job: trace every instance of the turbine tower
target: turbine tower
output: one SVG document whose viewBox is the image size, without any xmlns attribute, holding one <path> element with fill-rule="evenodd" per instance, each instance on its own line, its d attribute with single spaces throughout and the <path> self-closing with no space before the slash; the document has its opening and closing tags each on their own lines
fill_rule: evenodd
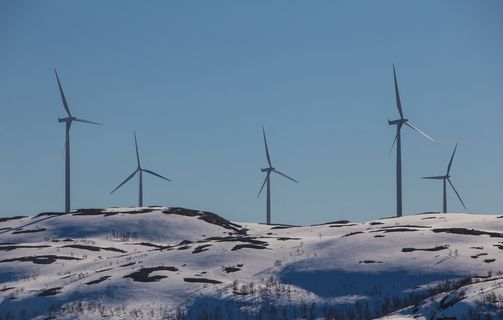
<svg viewBox="0 0 503 320">
<path fill-rule="evenodd" d="M 458 192 L 452 183 L 450 179 L 450 172 L 455 153 L 457 148 L 457 144 L 456 144 L 450 160 L 448 165 L 446 174 L 442 176 L 439 176 L 423 177 L 423 179 L 443 180 L 443 213 L 447 213 L 447 203 L 446 180 L 450 185 L 456 194 L 461 203 L 465 209 L 466 211 L 466 207 Z"/>
<path fill-rule="evenodd" d="M 265 185 L 267 184 L 267 191 L 266 189 L 267 194 L 266 207 L 267 213 L 266 220 L 268 225 L 271 224 L 271 205 L 270 182 L 270 178 L 272 171 L 294 182 L 298 183 L 298 181 L 292 178 L 281 172 L 272 166 L 266 138 L 265 131 L 264 127 L 262 127 L 266 156 L 268 163 L 268 168 L 262 168 L 260 172 L 267 172 L 265 179 L 263 183 L 257 196 L 258 199 Z"/>
<path fill-rule="evenodd" d="M 146 169 L 141 166 L 140 158 L 138 150 L 137 140 L 135 130 L 134 132 L 135 145 L 136 151 L 137 163 L 137 167 L 135 171 L 129 176 L 119 185 L 113 190 L 110 194 L 114 193 L 117 190 L 128 181 L 137 173 L 139 173 L 139 195 L 138 206 L 141 207 L 143 206 L 143 175 L 142 177 L 143 172 L 145 172 L 163 179 L 171 182 L 173 181 L 156 173 L 150 170 Z"/>
<path fill-rule="evenodd" d="M 73 121 L 91 124 L 102 125 L 99 123 L 82 119 L 74 117 L 71 113 L 66 99 L 60 82 L 58 74 L 54 69 L 60 93 L 64 108 L 67 114 L 67 118 L 58 118 L 58 122 L 66 124 L 66 131 L 65 154 L 65 211 L 66 213 L 70 212 L 71 208 L 70 179 L 70 131 L 71 125 Z"/>
<path fill-rule="evenodd" d="M 397 129 L 397 132 L 391 148 L 390 153 L 393 149 L 395 143 L 397 147 L 396 154 L 397 154 L 396 161 L 396 191 L 397 195 L 396 200 L 396 205 L 397 217 L 402 216 L 402 172 L 401 149 L 401 130 L 404 124 L 405 125 L 416 131 L 428 139 L 434 141 L 432 138 L 411 124 L 408 119 L 404 117 L 400 99 L 399 91 L 397 81 L 396 73 L 394 63 L 393 66 L 393 70 L 395 91 L 397 108 L 400 116 L 400 118 L 392 121 L 388 120 L 389 125 L 396 125 Z"/>
</svg>

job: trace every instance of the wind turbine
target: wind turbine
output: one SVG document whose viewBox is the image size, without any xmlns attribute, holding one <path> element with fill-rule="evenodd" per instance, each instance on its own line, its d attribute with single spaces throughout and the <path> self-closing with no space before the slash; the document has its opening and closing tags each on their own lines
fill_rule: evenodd
<svg viewBox="0 0 503 320">
<path fill-rule="evenodd" d="M 263 183 L 257 196 L 258 199 L 265 185 L 267 184 L 267 198 L 266 202 L 267 214 L 267 224 L 271 224 L 271 206 L 270 183 L 270 178 L 272 171 L 294 182 L 298 183 L 298 181 L 292 178 L 281 172 L 272 166 L 266 138 L 265 131 L 264 127 L 262 127 L 266 156 L 268 163 L 268 168 L 262 168 L 260 172 L 267 172 L 266 177 Z"/>
<path fill-rule="evenodd" d="M 443 176 L 441 176 L 423 177 L 423 179 L 443 180 L 443 213 L 447 213 L 447 203 L 446 184 L 446 180 L 450 185 L 456 194 L 461 203 L 465 209 L 466 211 L 466 207 L 464 203 L 456 189 L 452 183 L 450 179 L 450 172 L 455 153 L 457 148 L 457 144 L 456 144 L 450 160 L 448 166 L 446 174 Z"/>
<path fill-rule="evenodd" d="M 65 118 L 57 118 L 60 123 L 64 122 L 66 125 L 66 131 L 65 154 L 65 212 L 70 212 L 71 208 L 70 189 L 71 185 L 70 184 L 70 131 L 71 125 L 73 121 L 91 124 L 102 125 L 99 123 L 82 119 L 74 117 L 71 113 L 66 99 L 61 85 L 57 71 L 54 69 L 60 93 L 64 108 L 68 116 Z"/>
<path fill-rule="evenodd" d="M 145 172 L 163 179 L 171 182 L 173 181 L 156 173 L 150 170 L 146 169 L 141 166 L 139 153 L 138 150 L 137 140 L 135 130 L 134 132 L 135 145 L 136 151 L 137 163 L 137 167 L 135 171 L 129 176 L 119 185 L 113 190 L 110 194 L 114 193 L 117 190 L 128 181 L 137 173 L 139 173 L 139 195 L 138 206 L 141 207 L 143 206 L 143 175 L 142 177 L 143 172 Z"/>
<path fill-rule="evenodd" d="M 395 143 L 397 147 L 396 170 L 396 191 L 397 195 L 396 202 L 397 217 L 402 216 L 402 174 L 401 151 L 401 128 L 405 125 L 416 131 L 428 139 L 434 141 L 431 137 L 410 123 L 408 119 L 404 117 L 403 110 L 402 110 L 398 86 L 397 81 L 396 73 L 394 63 L 393 66 L 393 70 L 395 91 L 397 108 L 400 114 L 400 118 L 392 121 L 388 120 L 389 125 L 396 125 L 397 129 L 397 132 L 391 148 L 390 154 L 393 149 Z"/>
</svg>

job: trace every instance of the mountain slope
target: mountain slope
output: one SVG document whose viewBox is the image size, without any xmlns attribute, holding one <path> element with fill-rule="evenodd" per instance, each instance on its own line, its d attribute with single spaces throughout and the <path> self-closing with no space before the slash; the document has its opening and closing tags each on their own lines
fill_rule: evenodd
<svg viewBox="0 0 503 320">
<path fill-rule="evenodd" d="M 305 227 L 230 222 L 212 213 L 179 208 L 145 207 L 137 208 L 86 209 L 67 214 L 46 213 L 33 217 L 21 217 L 0 220 L 0 318 L 5 319 L 46 317 L 92 319 L 103 317 L 112 319 L 135 318 L 156 319 L 197 318 L 201 313 L 215 320 L 223 317 L 268 319 L 275 315 L 279 318 L 311 317 L 368 319 L 393 313 L 392 317 L 430 316 L 434 313 L 440 317 L 468 315 L 470 311 L 496 318 L 503 294 L 501 274 L 503 270 L 503 217 L 471 214 L 425 214 L 360 223 L 343 221 Z M 487 307 L 473 311 L 481 299 L 491 300 Z"/>
</svg>

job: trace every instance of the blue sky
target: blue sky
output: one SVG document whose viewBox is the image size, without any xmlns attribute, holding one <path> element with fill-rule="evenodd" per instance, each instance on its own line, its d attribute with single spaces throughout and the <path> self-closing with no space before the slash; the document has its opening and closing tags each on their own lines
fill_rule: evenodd
<svg viewBox="0 0 503 320">
<path fill-rule="evenodd" d="M 503 3 L 499 1 L 153 1 L 1 1 L 0 6 L 0 104 L 2 112 L 0 119 L 0 217 L 64 209 L 64 126 L 56 121 L 64 114 L 53 71 L 57 67 L 71 110 L 76 116 L 104 123 L 103 128 L 77 123 L 72 128 L 72 208 L 130 206 L 137 203 L 137 180 L 132 181 L 112 195 L 108 193 L 136 167 L 132 131 L 136 129 L 144 166 L 174 180 L 174 184 L 149 176 L 144 179 L 145 204 L 180 206 L 212 211 L 236 221 L 265 221 L 265 198 L 255 199 L 263 179 L 260 169 L 266 165 L 260 126 L 266 126 L 273 165 L 300 181 L 298 185 L 275 175 L 272 180 L 273 222 L 308 224 L 340 219 L 366 220 L 395 214 L 394 156 L 387 156 L 395 133 L 386 120 L 397 118 L 393 88 L 392 63 L 396 63 L 404 113 L 412 122 L 435 138 L 434 144 L 409 129 L 403 132 L 404 214 L 441 209 L 441 182 L 420 180 L 421 176 L 443 174 L 456 141 L 460 144 L 452 170 L 453 181 L 471 212 L 503 213 L 503 40 Z M 463 211 L 454 194 L 449 190 L 449 211 Z"/>
</svg>

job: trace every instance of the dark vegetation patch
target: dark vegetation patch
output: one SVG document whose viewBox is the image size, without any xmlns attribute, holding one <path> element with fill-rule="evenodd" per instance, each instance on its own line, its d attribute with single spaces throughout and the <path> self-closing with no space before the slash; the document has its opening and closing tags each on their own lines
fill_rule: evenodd
<svg viewBox="0 0 503 320">
<path fill-rule="evenodd" d="M 16 287 L 7 287 L 0 289 L 0 291 L 4 292 L 15 288 Z"/>
<path fill-rule="evenodd" d="M 455 291 L 452 293 L 447 295 L 443 298 L 440 301 L 439 306 L 441 310 L 444 310 L 451 307 L 452 306 L 461 301 L 466 297 L 463 292 L 459 293 Z M 443 317 L 441 318 L 436 318 L 439 320 L 443 320 L 441 319 L 448 320 L 457 320 L 457 318 L 453 317 Z"/>
<path fill-rule="evenodd" d="M 168 245 L 166 246 L 160 245 L 147 242 L 142 242 L 140 243 L 128 243 L 128 245 L 139 245 L 143 246 L 152 247 L 161 250 L 169 249 L 173 247 Z"/>
<path fill-rule="evenodd" d="M 239 250 L 244 248 L 259 249 L 268 249 L 264 246 L 252 244 L 240 244 L 236 245 L 230 250 L 233 251 Z"/>
<path fill-rule="evenodd" d="M 108 211 L 105 209 L 93 208 L 79 209 L 74 213 L 71 215 L 78 216 L 90 216 L 103 215 L 104 217 L 116 215 L 120 213 L 123 214 L 141 214 L 151 212 L 153 212 L 155 207 L 149 208 L 151 207 L 147 208 L 146 208 L 134 210 L 129 210 L 121 212 L 117 211 L 112 212 Z"/>
<path fill-rule="evenodd" d="M 495 259 L 484 259 L 483 262 L 487 263 L 491 263 L 495 261 Z"/>
<path fill-rule="evenodd" d="M 0 251 L 9 251 L 17 249 L 32 248 L 45 248 L 50 247 L 52 246 L 46 245 L 9 245 L 3 246 L 5 245 L 0 245 Z"/>
<path fill-rule="evenodd" d="M 444 250 L 449 248 L 449 245 L 441 245 L 443 246 L 439 246 L 431 248 L 403 248 L 402 251 L 403 252 L 423 251 L 439 251 Z"/>
<path fill-rule="evenodd" d="M 347 224 L 351 222 L 347 220 L 340 220 L 332 222 L 332 224 Z"/>
<path fill-rule="evenodd" d="M 241 270 L 241 268 L 232 266 L 228 266 L 230 267 L 224 267 L 223 270 L 227 273 L 231 273 L 236 272 Z"/>
<path fill-rule="evenodd" d="M 480 254 L 473 255 L 470 257 L 475 259 L 481 256 L 485 256 L 489 254 L 486 253 L 478 253 Z"/>
<path fill-rule="evenodd" d="M 381 225 L 385 223 L 380 222 L 371 222 L 368 224 L 373 225 Z"/>
<path fill-rule="evenodd" d="M 310 225 L 313 226 L 318 226 L 334 224 L 347 224 L 351 222 L 347 220 L 337 220 L 339 221 L 325 222 L 327 223 L 316 224 Z"/>
<path fill-rule="evenodd" d="M 483 247 L 481 246 L 473 246 L 469 248 L 473 249 L 482 250 L 483 250 Z"/>
<path fill-rule="evenodd" d="M 295 227 L 296 226 L 282 225 L 277 225 L 279 226 L 275 226 L 271 227 L 271 231 L 273 229 L 286 229 Z"/>
<path fill-rule="evenodd" d="M 15 216 L 13 217 L 1 217 L 0 219 L 0 223 L 12 220 L 16 220 L 28 217 L 26 216 Z"/>
<path fill-rule="evenodd" d="M 167 276 L 159 275 L 153 276 L 149 276 L 151 272 L 164 270 L 174 272 L 178 271 L 179 270 L 175 267 L 167 266 L 158 266 L 160 267 L 144 268 L 123 277 L 124 278 L 130 278 L 134 281 L 141 282 L 155 282 L 159 281 L 164 278 L 167 278 Z"/>
<path fill-rule="evenodd" d="M 503 216 L 499 216 L 496 218 L 503 218 Z"/>
<path fill-rule="evenodd" d="M 223 282 L 216 280 L 204 278 L 184 278 L 185 283 L 186 282 L 197 283 L 203 283 L 216 284 L 220 284 Z"/>
<path fill-rule="evenodd" d="M 344 235 L 343 236 L 343 237 L 347 237 L 358 234 L 362 234 L 364 232 L 360 231 L 356 231 L 358 232 L 352 232 L 348 234 Z"/>
<path fill-rule="evenodd" d="M 335 227 L 340 227 L 355 226 L 359 224 L 353 223 L 351 224 L 340 224 L 330 225 L 328 226 L 332 228 Z"/>
<path fill-rule="evenodd" d="M 88 208 L 86 209 L 79 209 L 74 213 L 71 215 L 76 216 L 89 216 L 102 215 L 106 215 L 106 214 L 105 210 L 97 208 Z M 114 212 L 115 214 L 117 213 L 115 212 Z"/>
<path fill-rule="evenodd" d="M 499 249 L 503 250 L 503 244 L 494 244 L 493 246 L 497 247 Z"/>
<path fill-rule="evenodd" d="M 131 266 L 137 263 L 135 262 L 129 262 L 131 263 L 127 263 L 119 266 L 120 267 L 126 267 Z"/>
<path fill-rule="evenodd" d="M 38 296 L 50 296 L 55 295 L 61 293 L 61 291 L 62 287 L 56 287 L 48 289 L 42 291 L 38 293 Z"/>
<path fill-rule="evenodd" d="M 210 212 L 194 210 L 182 208 L 174 208 L 170 208 L 161 212 L 165 214 L 174 214 L 181 215 L 185 216 L 198 217 L 198 219 L 202 220 L 211 224 L 217 225 L 222 227 L 233 231 L 238 234 L 242 234 L 242 235 L 246 234 L 247 229 L 243 228 L 239 225 L 231 222 L 215 214 Z"/>
<path fill-rule="evenodd" d="M 61 216 L 67 214 L 64 212 L 44 212 L 40 213 L 33 218 L 36 218 L 46 216 Z"/>
<path fill-rule="evenodd" d="M 432 231 L 438 233 L 450 233 L 454 234 L 471 235 L 477 235 L 475 236 L 482 235 L 488 235 L 491 237 L 503 238 L 503 234 L 494 232 L 483 231 L 474 229 L 458 228 L 441 228 L 437 229 L 433 229 Z"/>
<path fill-rule="evenodd" d="M 177 250 L 185 250 L 190 249 L 190 245 L 187 245 L 179 247 L 178 246 Z"/>
<path fill-rule="evenodd" d="M 5 228 L 0 228 L 0 232 L 3 231 L 13 230 L 11 229 L 13 228 L 7 227 L 3 227 Z"/>
<path fill-rule="evenodd" d="M 45 228 L 42 228 L 38 229 L 34 229 L 22 230 L 18 230 L 11 233 L 13 234 L 17 234 L 28 233 L 32 233 L 41 232 L 46 230 Z"/>
<path fill-rule="evenodd" d="M 416 229 L 404 228 L 392 228 L 394 229 L 390 229 L 378 230 L 386 233 L 397 232 L 411 232 L 420 231 Z"/>
<path fill-rule="evenodd" d="M 426 217 L 420 219 L 422 220 L 434 219 L 438 218 L 434 216 L 432 217 Z"/>
<path fill-rule="evenodd" d="M 155 207 L 154 206 L 150 207 L 141 209 L 134 210 L 130 210 L 122 212 L 119 213 L 126 214 L 141 214 L 155 211 L 154 208 L 158 208 L 160 207 Z M 108 214 L 115 214 L 112 212 L 108 212 Z"/>
<path fill-rule="evenodd" d="M 124 253 L 128 252 L 124 250 L 111 247 L 99 247 L 87 245 L 76 244 L 72 244 L 70 245 L 66 245 L 62 247 L 65 248 L 71 248 L 80 249 L 84 250 L 95 251 L 95 252 L 103 250 L 106 251 L 110 251 Z"/>
<path fill-rule="evenodd" d="M 50 242 L 73 242 L 73 239 L 72 239 L 66 238 L 68 239 L 61 240 L 55 239 Z"/>
<path fill-rule="evenodd" d="M 198 253 L 210 250 L 207 248 L 213 245 L 209 244 L 205 244 L 207 245 L 202 245 L 195 248 L 192 252 L 193 253 Z"/>
<path fill-rule="evenodd" d="M 397 232 L 411 232 L 420 231 L 417 229 L 412 229 L 407 227 L 397 226 L 390 226 L 386 227 L 381 227 L 381 229 L 368 231 L 372 233 L 382 232 L 386 233 Z"/>
<path fill-rule="evenodd" d="M 385 229 L 400 228 L 431 228 L 431 226 L 412 225 L 396 225 L 394 226 L 385 226 L 381 227 L 381 229 Z"/>
<path fill-rule="evenodd" d="M 87 285 L 91 285 L 100 283 L 110 278 L 112 276 L 104 276 L 100 278 L 95 280 L 84 283 Z"/>
<path fill-rule="evenodd" d="M 374 238 L 379 238 L 386 237 L 384 235 L 374 235 Z"/>
<path fill-rule="evenodd" d="M 301 240 L 301 238 L 289 237 L 278 237 L 277 240 L 279 241 L 294 240 Z"/>
<path fill-rule="evenodd" d="M 382 263 L 381 261 L 367 260 L 362 260 L 364 261 L 359 261 L 359 263 L 369 264 L 374 263 Z"/>
<path fill-rule="evenodd" d="M 207 240 L 221 242 L 245 242 L 257 245 L 262 245 L 267 246 L 268 242 L 256 239 L 257 238 L 237 236 L 228 236 L 226 237 L 210 237 L 205 240 Z"/>
<path fill-rule="evenodd" d="M 183 245 L 192 244 L 193 242 L 188 240 L 184 240 L 182 241 L 177 245 Z"/>
<path fill-rule="evenodd" d="M 2 260 L 0 260 L 0 263 L 9 262 L 17 262 L 15 261 L 24 262 L 31 262 L 37 264 L 50 264 L 58 260 L 82 260 L 79 258 L 66 256 L 46 255 L 42 255 L 38 256 L 34 256 L 20 257 Z"/>
</svg>

